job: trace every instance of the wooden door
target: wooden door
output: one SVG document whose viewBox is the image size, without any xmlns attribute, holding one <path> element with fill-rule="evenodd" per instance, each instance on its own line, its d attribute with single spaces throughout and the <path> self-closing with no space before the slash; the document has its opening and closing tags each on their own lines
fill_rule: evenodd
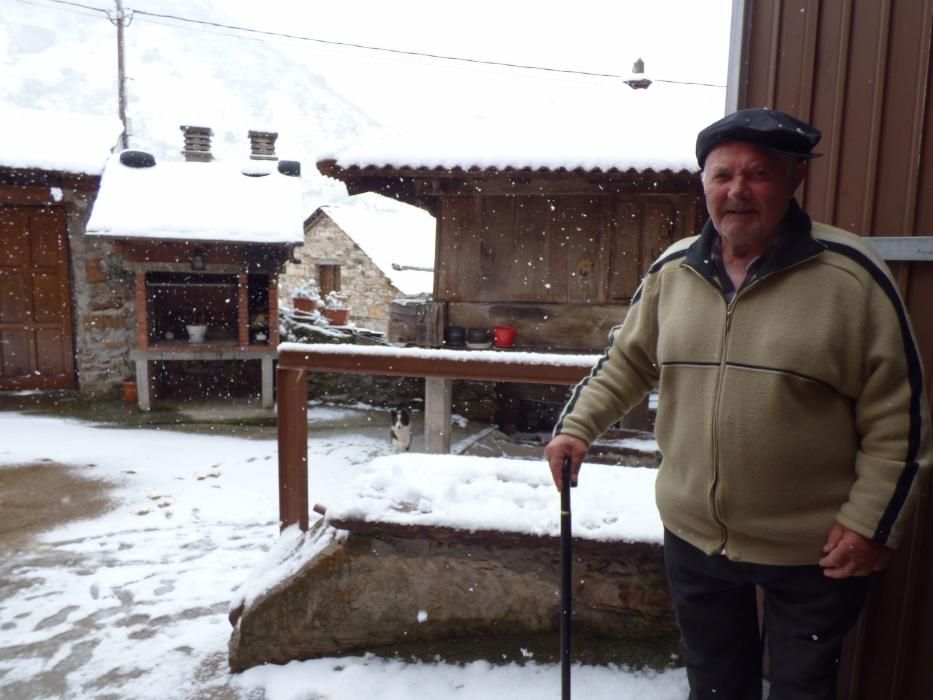
<svg viewBox="0 0 933 700">
<path fill-rule="evenodd" d="M 75 385 L 66 219 L 64 211 L 59 208 L 0 206 L 0 389 L 73 389 Z"/>
</svg>

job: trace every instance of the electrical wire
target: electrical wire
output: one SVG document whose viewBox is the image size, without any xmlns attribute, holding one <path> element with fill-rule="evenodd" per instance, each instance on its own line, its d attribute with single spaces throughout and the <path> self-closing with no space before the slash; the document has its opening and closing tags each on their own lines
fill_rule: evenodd
<svg viewBox="0 0 933 700">
<path fill-rule="evenodd" d="M 106 15 L 110 12 L 108 9 L 87 5 L 69 0 L 46 0 L 46 2 L 89 10 Z M 18 0 L 27 4 L 36 4 L 38 3 L 29 2 L 29 0 Z"/>
<path fill-rule="evenodd" d="M 605 73 L 489 60 L 458 56 L 453 56 L 375 46 L 363 44 L 323 39 L 309 36 L 264 30 L 212 21 L 195 19 L 171 14 L 129 9 L 124 11 L 129 15 L 167 20 L 269 37 L 316 43 L 327 46 L 372 51 L 439 61 L 449 61 L 469 64 L 587 77 L 621 79 L 631 76 L 625 74 Z M 76 7 L 102 13 L 110 17 L 110 11 L 106 9 L 87 5 L 69 0 L 45 0 L 50 3 Z M 722 88 L 726 85 L 712 83 L 651 78 L 653 82 Z"/>
<path fill-rule="evenodd" d="M 87 17 L 98 17 L 102 14 L 106 16 L 107 10 L 95 7 L 88 6 L 77 3 L 67 3 L 73 7 L 65 7 L 55 8 L 61 11 L 75 14 Z M 44 2 L 33 0 L 11 0 L 19 3 L 36 7 L 43 7 L 48 9 L 52 9 L 49 5 Z M 50 2 L 55 0 L 46 0 Z"/>
</svg>

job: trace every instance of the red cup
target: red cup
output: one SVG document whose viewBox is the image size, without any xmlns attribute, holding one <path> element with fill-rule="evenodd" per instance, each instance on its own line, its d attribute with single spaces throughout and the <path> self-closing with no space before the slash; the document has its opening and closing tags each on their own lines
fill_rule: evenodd
<svg viewBox="0 0 933 700">
<path fill-rule="evenodd" d="M 516 330 L 515 326 L 509 325 L 504 326 L 494 326 L 494 343 L 496 347 L 503 348 L 508 348 L 513 347 L 515 340 Z"/>
</svg>

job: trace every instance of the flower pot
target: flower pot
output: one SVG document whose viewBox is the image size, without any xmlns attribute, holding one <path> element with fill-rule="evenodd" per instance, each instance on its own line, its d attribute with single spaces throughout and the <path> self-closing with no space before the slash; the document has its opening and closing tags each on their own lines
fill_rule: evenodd
<svg viewBox="0 0 933 700">
<path fill-rule="evenodd" d="M 131 379 L 125 379 L 123 382 L 123 393 L 125 401 L 130 403 L 134 403 L 138 401 L 138 389 L 136 381 Z"/>
<path fill-rule="evenodd" d="M 205 342 L 208 325 L 186 325 L 186 329 L 190 343 L 195 344 L 200 344 Z"/>
<path fill-rule="evenodd" d="M 348 322 L 350 314 L 350 308 L 325 308 L 324 314 L 331 325 L 346 325 Z"/>
<path fill-rule="evenodd" d="M 297 298 L 292 299 L 294 310 L 311 313 L 317 310 L 317 301 L 313 299 Z"/>
<path fill-rule="evenodd" d="M 494 343 L 497 348 L 510 348 L 514 346 L 516 334 L 516 328 L 512 325 L 507 325 L 503 326 L 495 326 L 493 331 L 494 335 Z"/>
<path fill-rule="evenodd" d="M 490 334 L 489 330 L 485 328 L 468 328 L 466 334 L 466 346 L 470 349 L 487 349 L 491 347 Z"/>
<path fill-rule="evenodd" d="M 447 347 L 463 347 L 465 339 L 465 329 L 461 326 L 447 326 L 444 330 L 444 342 Z"/>
</svg>

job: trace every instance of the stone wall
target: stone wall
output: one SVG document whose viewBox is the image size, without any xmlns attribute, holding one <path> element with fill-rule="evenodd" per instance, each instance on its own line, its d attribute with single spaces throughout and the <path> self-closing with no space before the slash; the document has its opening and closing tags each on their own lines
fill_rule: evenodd
<svg viewBox="0 0 933 700">
<path fill-rule="evenodd" d="M 98 395 L 114 391 L 122 379 L 131 376 L 129 353 L 135 343 L 135 306 L 133 294 L 132 274 L 122 268 L 122 259 L 114 252 L 109 241 L 86 236 L 84 232 L 90 212 L 90 202 L 81 195 L 65 196 L 68 210 L 68 236 L 71 260 L 72 291 L 75 332 L 75 360 L 79 391 L 83 394 Z"/>
<path fill-rule="evenodd" d="M 289 297 L 289 291 L 305 278 L 318 279 L 318 264 L 339 264 L 341 268 L 341 291 L 347 296 L 351 310 L 351 320 L 359 326 L 383 332 L 387 331 L 390 303 L 402 295 L 389 279 L 335 222 L 324 213 L 311 219 L 305 231 L 305 243 L 296 249 L 295 255 L 301 263 L 289 263 L 279 279 L 282 288 L 281 297 L 286 304 Z"/>
<path fill-rule="evenodd" d="M 241 671 L 256 665 L 358 652 L 396 644 L 427 643 L 435 645 L 450 639 L 484 639 L 481 648 L 498 635 L 557 634 L 560 614 L 559 577 L 559 547 L 556 537 L 520 543 L 504 534 L 496 540 L 464 532 L 443 538 L 336 531 L 318 522 L 296 546 L 292 555 L 300 561 L 304 547 L 318 552 L 313 558 L 290 569 L 295 572 L 256 598 L 236 606 L 229 617 L 234 627 L 229 646 L 229 660 L 232 671 Z M 665 664 L 676 651 L 678 636 L 663 569 L 663 552 L 661 546 L 626 542 L 602 543 L 578 542 L 573 565 L 574 627 L 580 632 L 613 640 L 618 648 L 639 647 L 654 649 Z"/>
</svg>

